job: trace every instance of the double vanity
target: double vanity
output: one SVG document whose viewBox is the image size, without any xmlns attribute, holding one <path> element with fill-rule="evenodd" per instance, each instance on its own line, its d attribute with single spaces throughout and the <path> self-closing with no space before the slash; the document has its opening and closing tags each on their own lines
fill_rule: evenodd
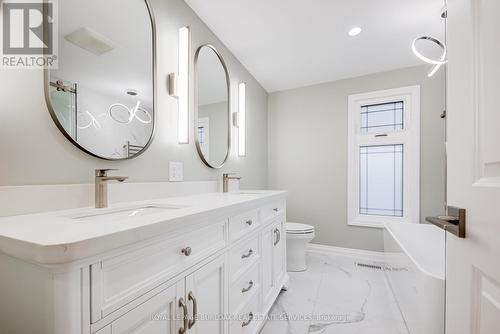
<svg viewBox="0 0 500 334">
<path fill-rule="evenodd" d="M 0 218 L 0 315 L 0 333 L 70 334 L 165 333 L 179 334 L 254 333 L 259 331 L 271 306 L 287 282 L 286 265 L 286 241 L 284 227 L 286 212 L 286 191 L 242 191 L 230 193 L 214 193 L 116 205 L 105 209 L 82 209 Z"/>
</svg>

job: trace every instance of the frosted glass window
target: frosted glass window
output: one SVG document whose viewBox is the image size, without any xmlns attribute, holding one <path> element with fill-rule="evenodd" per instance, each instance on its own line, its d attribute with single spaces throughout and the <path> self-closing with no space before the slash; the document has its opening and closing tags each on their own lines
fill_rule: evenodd
<svg viewBox="0 0 500 334">
<path fill-rule="evenodd" d="M 374 133 L 387 132 L 403 130 L 404 128 L 404 101 L 396 101 L 398 102 L 382 103 L 384 104 L 366 105 L 361 107 L 361 133 Z"/>
<path fill-rule="evenodd" d="M 364 146 L 360 146 L 360 192 L 359 190 L 360 200 L 359 213 L 363 215 L 371 215 L 401 217 L 403 216 L 403 155 L 404 148 L 402 144 L 394 145 Z"/>
</svg>

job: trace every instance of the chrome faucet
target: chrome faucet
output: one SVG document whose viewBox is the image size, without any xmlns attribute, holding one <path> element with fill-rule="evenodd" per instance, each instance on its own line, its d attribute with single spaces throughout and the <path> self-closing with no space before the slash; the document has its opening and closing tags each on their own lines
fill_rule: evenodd
<svg viewBox="0 0 500 334">
<path fill-rule="evenodd" d="M 229 175 L 236 175 L 233 173 L 224 173 L 223 176 L 223 192 L 226 193 L 228 192 L 229 186 L 229 180 L 240 180 L 241 178 L 242 177 L 232 176 Z"/>
<path fill-rule="evenodd" d="M 108 202 L 107 185 L 108 181 L 113 181 L 124 182 L 129 177 L 115 176 L 108 176 L 106 172 L 117 169 L 95 169 L 95 208 L 105 208 L 108 206 Z"/>
</svg>

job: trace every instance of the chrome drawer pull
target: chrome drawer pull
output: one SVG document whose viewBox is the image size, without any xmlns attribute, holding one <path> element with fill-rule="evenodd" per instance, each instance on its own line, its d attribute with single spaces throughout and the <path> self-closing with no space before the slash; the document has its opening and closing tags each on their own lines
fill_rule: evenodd
<svg viewBox="0 0 500 334">
<path fill-rule="evenodd" d="M 279 229 L 277 227 L 274 231 L 275 237 L 274 246 L 275 246 L 280 242 L 281 238 L 281 233 Z"/>
<path fill-rule="evenodd" d="M 244 288 L 240 291 L 243 293 L 245 293 L 251 290 L 254 284 L 255 283 L 251 280 L 250 282 L 249 280 L 249 286 L 246 288 Z"/>
<path fill-rule="evenodd" d="M 198 314 L 197 309 L 197 301 L 192 291 L 188 293 L 188 300 L 192 301 L 193 305 L 193 310 L 192 308 L 193 315 L 191 320 L 189 320 L 188 327 L 190 329 L 195 325 Z"/>
<path fill-rule="evenodd" d="M 279 210 L 279 208 L 274 208 L 273 211 L 278 212 Z"/>
<path fill-rule="evenodd" d="M 247 220 L 245 223 L 249 226 L 250 226 L 254 223 L 253 222 L 250 218 L 250 220 Z"/>
<path fill-rule="evenodd" d="M 244 254 L 240 257 L 243 259 L 250 257 L 253 253 L 253 251 L 254 250 L 250 249 L 247 254 Z"/>
<path fill-rule="evenodd" d="M 249 325 L 253 319 L 253 317 L 254 317 L 252 312 L 250 312 L 249 315 L 249 319 L 246 321 L 242 323 L 242 327 L 245 327 Z"/>
<path fill-rule="evenodd" d="M 178 332 L 180 334 L 184 334 L 187 332 L 189 324 L 188 319 L 188 312 L 186 304 L 183 298 L 180 298 L 179 301 L 179 308 L 180 306 L 183 310 L 183 328 L 180 328 Z"/>
<path fill-rule="evenodd" d="M 191 247 L 186 247 L 182 249 L 181 252 L 182 253 L 186 256 L 190 256 L 192 252 L 192 251 Z"/>
</svg>

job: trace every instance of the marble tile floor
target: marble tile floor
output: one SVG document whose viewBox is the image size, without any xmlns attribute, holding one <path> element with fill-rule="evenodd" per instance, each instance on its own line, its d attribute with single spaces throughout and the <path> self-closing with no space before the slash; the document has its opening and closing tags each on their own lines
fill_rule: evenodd
<svg viewBox="0 0 500 334">
<path fill-rule="evenodd" d="M 371 268 L 359 267 L 356 263 L 371 263 L 367 261 L 348 257 L 315 253 L 308 253 L 307 257 L 309 269 L 305 272 L 290 273 L 290 279 L 288 290 L 282 292 L 270 311 L 269 318 L 259 334 L 409 334 L 396 302 L 393 296 L 383 271 Z"/>
</svg>

